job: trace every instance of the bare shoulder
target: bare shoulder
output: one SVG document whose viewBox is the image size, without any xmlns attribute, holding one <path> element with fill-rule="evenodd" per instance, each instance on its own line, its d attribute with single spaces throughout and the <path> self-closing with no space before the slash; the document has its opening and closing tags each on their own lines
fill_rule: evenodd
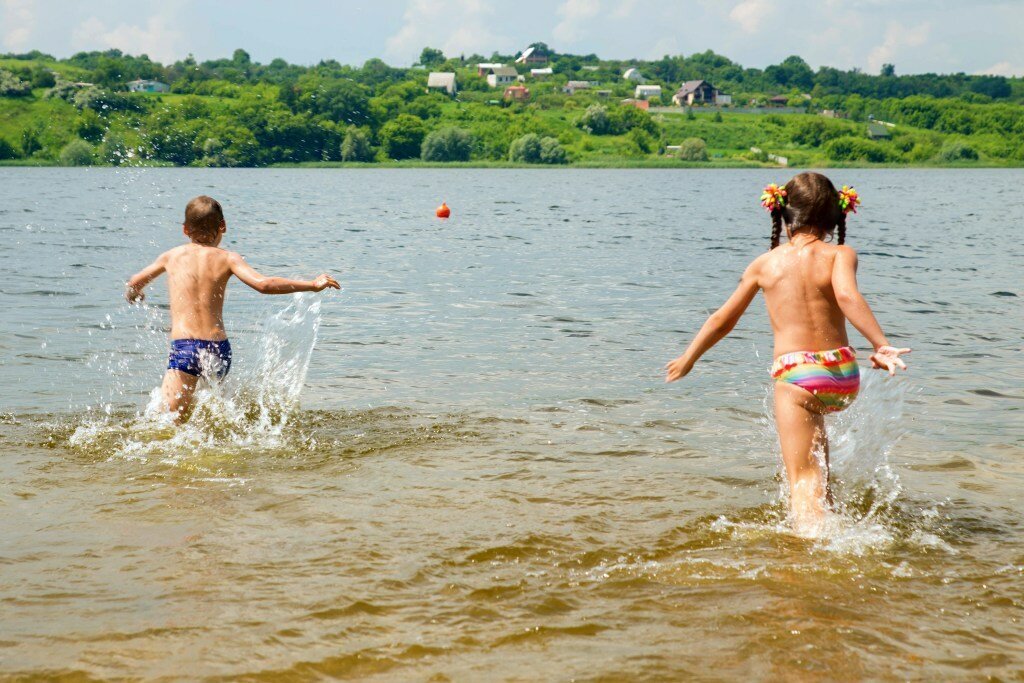
<svg viewBox="0 0 1024 683">
<path fill-rule="evenodd" d="M 757 277 L 761 274 L 772 259 L 774 255 L 772 251 L 768 251 L 758 256 L 749 264 L 744 272 L 743 277 Z"/>
<path fill-rule="evenodd" d="M 847 245 L 828 245 L 836 260 L 849 261 L 856 263 L 857 257 L 857 253 L 855 249 Z"/>
</svg>

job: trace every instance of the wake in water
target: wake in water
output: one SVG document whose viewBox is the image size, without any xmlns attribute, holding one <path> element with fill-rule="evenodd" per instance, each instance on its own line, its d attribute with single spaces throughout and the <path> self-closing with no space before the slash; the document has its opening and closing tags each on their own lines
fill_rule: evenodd
<svg viewBox="0 0 1024 683">
<path fill-rule="evenodd" d="M 225 381 L 210 383 L 202 382 L 196 392 L 190 421 L 180 426 L 175 425 L 171 415 L 161 410 L 160 386 L 154 388 L 144 411 L 126 419 L 117 419 L 112 400 L 105 401 L 76 427 L 68 439 L 70 446 L 93 452 L 100 450 L 125 457 L 158 457 L 174 462 L 190 454 L 210 455 L 283 446 L 285 430 L 297 410 L 320 326 L 321 298 L 306 294 L 295 294 L 287 307 L 265 319 L 258 327 L 257 336 L 260 341 L 255 357 L 241 359 Z M 114 392 L 124 392 L 131 366 L 141 354 L 151 363 L 151 354 L 140 348 L 135 359 L 121 354 L 110 355 L 95 363 L 116 378 L 113 385 Z M 150 345 L 154 337 L 164 337 L 150 328 L 150 334 L 143 336 L 139 347 Z M 166 340 L 161 345 L 166 355 Z"/>
</svg>

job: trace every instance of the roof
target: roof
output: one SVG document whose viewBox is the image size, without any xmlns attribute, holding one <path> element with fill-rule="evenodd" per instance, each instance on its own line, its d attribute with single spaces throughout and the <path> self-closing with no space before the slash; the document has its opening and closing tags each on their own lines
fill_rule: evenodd
<svg viewBox="0 0 1024 683">
<path fill-rule="evenodd" d="M 629 79 L 635 76 L 639 76 L 640 74 L 639 70 L 635 67 L 631 67 L 625 71 L 623 77 Z"/>
<path fill-rule="evenodd" d="M 505 65 L 502 63 L 489 63 L 485 62 L 483 63 L 478 63 L 477 66 L 480 69 L 484 69 L 497 68 Z"/>
<path fill-rule="evenodd" d="M 129 85 L 136 84 L 154 84 L 167 85 L 167 84 L 156 80 L 150 79 L 136 79 L 138 80 L 129 81 L 128 83 Z"/>
<path fill-rule="evenodd" d="M 445 88 L 454 87 L 456 82 L 455 73 L 451 72 L 431 72 L 428 77 L 427 86 L 429 88 Z"/>
<path fill-rule="evenodd" d="M 497 76 L 518 76 L 518 71 L 514 67 L 508 66 L 501 66 L 497 67 L 492 67 L 490 72 Z"/>
<path fill-rule="evenodd" d="M 520 56 L 515 60 L 517 63 L 524 62 L 535 52 L 535 46 L 530 46 L 524 50 Z"/>
<path fill-rule="evenodd" d="M 774 102 L 788 102 L 790 98 L 786 95 L 782 95 L 780 94 L 769 98 L 769 101 Z"/>
<path fill-rule="evenodd" d="M 887 126 L 872 122 L 868 124 L 868 135 L 874 137 L 891 137 L 891 133 Z"/>
<path fill-rule="evenodd" d="M 545 67 L 543 68 L 535 68 L 531 69 L 531 74 L 536 75 L 548 75 L 553 74 L 553 69 L 550 67 Z"/>
<path fill-rule="evenodd" d="M 684 96 L 696 91 L 702 84 L 706 84 L 709 87 L 713 87 L 708 81 L 702 80 L 692 80 L 684 82 L 676 94 L 679 95 Z"/>
<path fill-rule="evenodd" d="M 640 84 L 635 87 L 639 91 L 653 91 L 655 90 L 660 91 L 662 86 L 658 85 L 652 85 Z"/>
<path fill-rule="evenodd" d="M 578 89 L 583 89 L 592 87 L 590 81 L 574 81 L 570 80 L 566 85 L 566 87 Z"/>
</svg>

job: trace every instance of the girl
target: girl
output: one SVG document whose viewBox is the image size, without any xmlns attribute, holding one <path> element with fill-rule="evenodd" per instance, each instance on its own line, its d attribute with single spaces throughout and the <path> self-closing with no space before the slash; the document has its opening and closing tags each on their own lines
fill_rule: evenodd
<svg viewBox="0 0 1024 683">
<path fill-rule="evenodd" d="M 907 367 L 900 357 L 911 349 L 891 347 L 856 283 L 857 252 L 844 245 L 847 213 L 856 210 L 859 200 L 856 191 L 845 186 L 839 193 L 828 178 L 818 173 L 801 173 L 781 188 L 769 184 L 762 196 L 762 205 L 770 212 L 773 226 L 770 251 L 754 260 L 743 273 L 738 287 L 724 305 L 710 316 L 683 355 L 667 364 L 667 383 L 687 376 L 699 358 L 732 330 L 759 290 L 763 290 L 774 335 L 774 362 L 770 373 L 775 381 L 775 415 L 790 492 L 790 511 L 795 532 L 802 535 L 819 534 L 831 496 L 828 486 L 828 445 L 823 415 L 842 410 L 855 399 L 860 382 L 855 350 L 849 344 L 846 327 L 847 319 L 875 348 L 870 358 L 873 367 L 886 369 L 890 375 Z M 780 247 L 779 241 L 784 225 L 788 242 Z M 836 233 L 837 245 L 825 242 Z"/>
</svg>

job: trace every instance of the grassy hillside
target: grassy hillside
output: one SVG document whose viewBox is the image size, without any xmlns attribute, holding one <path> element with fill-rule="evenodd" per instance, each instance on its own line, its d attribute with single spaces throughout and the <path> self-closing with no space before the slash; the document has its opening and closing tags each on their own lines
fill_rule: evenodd
<svg viewBox="0 0 1024 683">
<path fill-rule="evenodd" d="M 584 166 L 718 166 L 771 165 L 784 156 L 790 165 L 970 165 L 1015 166 L 1024 164 L 1024 91 L 1019 80 L 963 76 L 881 77 L 824 69 L 813 75 L 792 58 L 777 67 L 737 72 L 706 54 L 640 65 L 658 83 L 657 74 L 691 76 L 693 70 L 721 75 L 720 84 L 733 84 L 734 101 L 762 101 L 781 90 L 797 108 L 783 113 L 657 107 L 652 114 L 623 103 L 635 86 L 621 77 L 623 63 L 551 54 L 556 73 L 544 80 L 533 80 L 527 68 L 519 68 L 532 95 L 527 103 L 505 103 L 502 88 L 490 89 L 468 60 L 448 60 L 431 68 L 456 72 L 461 90 L 456 98 L 425 90 L 427 69 L 394 69 L 375 59 L 358 69 L 331 62 L 304 68 L 277 60 L 266 66 L 251 63 L 241 50 L 231 59 L 198 64 L 186 61 L 167 67 L 115 52 L 81 54 L 64 61 L 38 54 L 0 57 L 0 164 L 164 164 L 224 166 L 361 163 L 392 164 L 453 163 L 483 165 L 562 163 Z M 125 83 L 133 77 L 163 78 L 172 85 L 169 93 L 126 93 Z M 561 90 L 567 80 L 590 80 L 595 87 L 569 96 Z M 887 139 L 870 140 L 867 131 L 873 119 L 886 121 Z M 822 109 L 840 110 L 847 118 L 821 117 Z M 678 83 L 661 79 L 666 100 Z M 864 97 L 874 92 L 901 94 L 894 97 Z M 939 98 L 930 92 L 956 94 Z"/>
</svg>

